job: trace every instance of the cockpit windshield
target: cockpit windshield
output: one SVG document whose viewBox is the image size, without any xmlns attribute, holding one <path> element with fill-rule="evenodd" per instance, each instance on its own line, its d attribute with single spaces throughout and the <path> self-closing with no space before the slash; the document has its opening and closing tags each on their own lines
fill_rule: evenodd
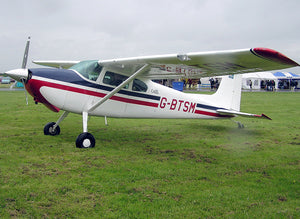
<svg viewBox="0 0 300 219">
<path fill-rule="evenodd" d="M 99 65 L 97 60 L 88 60 L 90 61 L 85 61 L 79 62 L 79 63 L 75 65 L 68 69 L 73 70 L 74 70 L 81 74 L 84 77 L 90 80 L 96 81 L 102 69 L 102 66 Z"/>
</svg>

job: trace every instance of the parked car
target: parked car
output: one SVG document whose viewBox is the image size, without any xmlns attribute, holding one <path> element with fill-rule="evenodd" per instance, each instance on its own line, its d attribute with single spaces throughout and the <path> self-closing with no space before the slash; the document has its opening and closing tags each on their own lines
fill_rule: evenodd
<svg viewBox="0 0 300 219">
<path fill-rule="evenodd" d="M 8 77 L 3 77 L 1 83 L 2 84 L 10 84 L 11 83 L 11 79 Z"/>
</svg>

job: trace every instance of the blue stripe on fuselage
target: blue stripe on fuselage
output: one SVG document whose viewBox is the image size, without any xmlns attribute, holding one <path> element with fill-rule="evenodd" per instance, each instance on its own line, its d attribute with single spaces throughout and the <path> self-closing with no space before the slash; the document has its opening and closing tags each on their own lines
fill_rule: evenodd
<svg viewBox="0 0 300 219">
<path fill-rule="evenodd" d="M 211 105 L 197 104 L 197 107 L 200 108 L 212 110 L 224 109 L 225 108 L 210 106 Z"/>
<path fill-rule="evenodd" d="M 72 70 L 61 69 L 43 68 L 37 68 L 35 69 L 29 69 L 33 76 L 36 76 L 51 79 L 65 82 L 78 85 L 85 86 L 90 88 L 94 88 L 107 91 L 111 91 L 115 88 L 111 87 L 105 86 L 87 81 L 88 80 L 85 80 Z M 120 90 L 118 93 L 126 95 L 155 100 L 159 101 L 161 97 L 142 93 L 138 93 L 125 90 Z"/>
</svg>

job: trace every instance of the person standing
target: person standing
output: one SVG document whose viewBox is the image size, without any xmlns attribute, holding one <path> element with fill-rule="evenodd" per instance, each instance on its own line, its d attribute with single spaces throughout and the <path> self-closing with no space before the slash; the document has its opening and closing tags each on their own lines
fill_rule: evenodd
<svg viewBox="0 0 300 219">
<path fill-rule="evenodd" d="M 211 79 L 209 80 L 211 85 L 211 90 L 215 89 L 214 88 L 214 86 L 215 82 L 213 78 L 209 78 Z"/>
</svg>

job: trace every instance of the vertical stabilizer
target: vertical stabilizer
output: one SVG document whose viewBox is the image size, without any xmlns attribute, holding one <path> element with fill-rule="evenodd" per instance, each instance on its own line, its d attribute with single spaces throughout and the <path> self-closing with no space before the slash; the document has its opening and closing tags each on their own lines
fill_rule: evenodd
<svg viewBox="0 0 300 219">
<path fill-rule="evenodd" d="M 212 99 L 214 103 L 223 108 L 238 111 L 240 111 L 241 92 L 242 82 L 242 76 L 241 74 L 237 74 L 235 75 L 223 76 L 219 87 L 216 93 L 212 95 Z"/>
</svg>

